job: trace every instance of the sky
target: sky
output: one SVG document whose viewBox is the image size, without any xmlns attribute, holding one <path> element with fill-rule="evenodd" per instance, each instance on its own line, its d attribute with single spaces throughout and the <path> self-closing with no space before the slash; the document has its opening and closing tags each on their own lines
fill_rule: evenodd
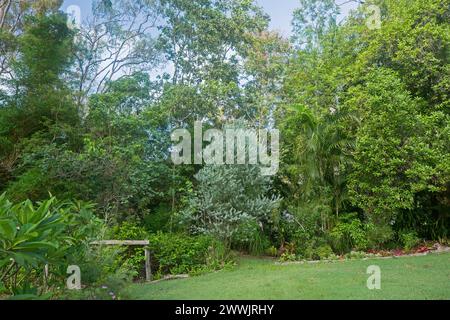
<svg viewBox="0 0 450 320">
<path fill-rule="evenodd" d="M 256 0 L 264 9 L 266 13 L 270 15 L 271 19 L 270 25 L 270 29 L 277 31 L 285 37 L 289 37 L 291 34 L 291 23 L 293 11 L 299 7 L 299 0 Z M 63 7 L 64 11 L 69 5 L 76 5 L 80 7 L 81 11 L 82 19 L 90 14 L 91 0 L 65 0 Z M 335 0 L 339 4 L 346 3 L 341 6 L 342 17 L 348 14 L 349 10 L 355 7 L 355 3 L 344 0 Z"/>
<path fill-rule="evenodd" d="M 290 37 L 292 33 L 292 27 L 291 23 L 294 10 L 300 7 L 300 0 L 255 0 L 271 18 L 269 28 L 272 30 L 277 32 L 286 38 Z M 81 19 L 82 21 L 91 15 L 91 10 L 92 0 L 64 0 L 63 10 L 67 10 L 69 6 L 74 5 L 79 7 L 81 12 Z M 337 18 L 339 20 L 343 19 L 348 14 L 350 10 L 356 7 L 355 1 L 343 0 L 335 0 L 338 5 L 344 4 L 341 7 L 341 16 Z M 170 73 L 172 66 L 166 66 L 166 71 Z M 157 71 L 155 75 L 159 74 Z"/>
<path fill-rule="evenodd" d="M 256 0 L 265 10 L 265 12 L 269 14 L 271 18 L 270 28 L 274 30 L 287 37 L 291 36 L 291 23 L 292 17 L 294 10 L 300 7 L 300 0 Z M 352 8 L 353 10 L 356 6 L 356 2 L 349 1 L 345 0 L 335 0 L 338 5 L 344 4 L 341 7 L 341 18 L 345 17 L 349 12 Z"/>
</svg>

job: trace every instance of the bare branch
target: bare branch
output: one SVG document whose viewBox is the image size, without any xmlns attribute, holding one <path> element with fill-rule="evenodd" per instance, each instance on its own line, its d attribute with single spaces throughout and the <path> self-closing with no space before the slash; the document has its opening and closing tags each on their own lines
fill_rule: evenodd
<svg viewBox="0 0 450 320">
<path fill-rule="evenodd" d="M 152 41 L 151 30 L 157 27 L 157 16 L 152 8 L 145 5 L 141 5 L 138 1 L 128 0 L 128 10 L 124 10 L 123 2 L 114 2 L 112 11 L 107 14 L 101 12 L 99 7 L 94 8 L 94 13 L 90 20 L 87 20 L 79 34 L 80 51 L 76 55 L 76 67 L 79 95 L 86 97 L 91 93 L 98 93 L 104 91 L 106 83 L 114 80 L 139 65 L 157 64 L 153 54 L 155 50 L 143 51 L 148 41 Z"/>
</svg>

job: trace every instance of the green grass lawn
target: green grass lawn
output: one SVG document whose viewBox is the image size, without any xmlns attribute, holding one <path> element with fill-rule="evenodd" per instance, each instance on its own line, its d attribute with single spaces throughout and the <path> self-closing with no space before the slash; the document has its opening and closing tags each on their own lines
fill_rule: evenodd
<svg viewBox="0 0 450 320">
<path fill-rule="evenodd" d="M 277 265 L 272 260 L 266 259 L 242 258 L 233 270 L 223 271 L 185 279 L 166 281 L 153 284 L 135 284 L 127 289 L 127 294 L 133 299 L 146 299 L 169 300 L 183 299 L 190 300 L 196 299 L 219 300 L 247 299 L 252 300 L 270 300 L 285 299 L 290 300 L 313 299 L 349 299 L 353 300 L 372 299 L 450 299 L 450 253 L 417 257 L 405 257 L 389 259 L 341 261 L 330 263 Z M 369 265 L 378 265 L 381 269 L 381 290 L 369 290 L 366 285 L 369 276 L 366 272 Z"/>
</svg>

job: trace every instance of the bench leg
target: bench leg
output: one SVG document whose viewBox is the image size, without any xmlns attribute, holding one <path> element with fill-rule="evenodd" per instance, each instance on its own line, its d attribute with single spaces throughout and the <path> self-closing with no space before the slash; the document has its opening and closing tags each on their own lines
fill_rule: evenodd
<svg viewBox="0 0 450 320">
<path fill-rule="evenodd" d="M 146 281 L 152 281 L 151 265 L 151 261 L 150 250 L 146 248 L 145 251 L 145 265 Z"/>
</svg>

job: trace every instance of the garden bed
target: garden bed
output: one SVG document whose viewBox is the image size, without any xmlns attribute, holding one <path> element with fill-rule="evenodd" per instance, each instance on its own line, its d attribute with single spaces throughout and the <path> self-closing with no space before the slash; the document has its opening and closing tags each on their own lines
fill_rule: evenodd
<svg viewBox="0 0 450 320">
<path fill-rule="evenodd" d="M 357 252 L 353 251 L 349 254 L 338 256 L 334 255 L 332 259 L 312 260 L 284 261 L 278 261 L 275 263 L 279 265 L 300 264 L 306 264 L 304 263 L 312 264 L 324 262 L 332 262 L 354 260 L 384 259 L 396 258 L 403 257 L 411 257 L 424 256 L 430 254 L 437 254 L 450 252 L 450 247 L 442 245 L 437 243 L 430 247 L 426 246 L 421 246 L 407 252 L 402 249 L 390 250 L 370 250 L 367 252 Z"/>
</svg>

